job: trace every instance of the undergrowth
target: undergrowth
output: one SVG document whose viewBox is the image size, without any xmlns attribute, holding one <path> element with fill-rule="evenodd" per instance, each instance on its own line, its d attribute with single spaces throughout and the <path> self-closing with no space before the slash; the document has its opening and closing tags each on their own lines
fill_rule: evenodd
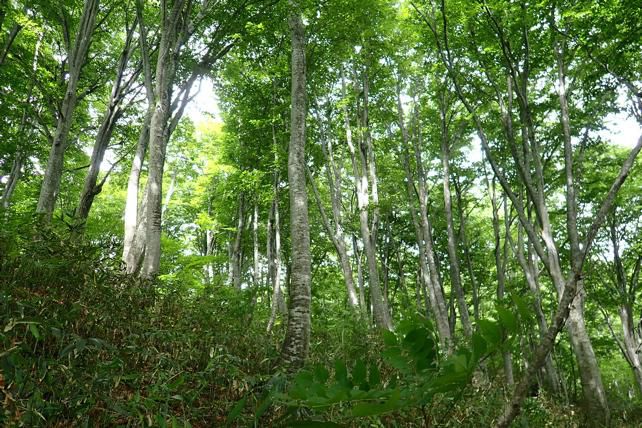
<svg viewBox="0 0 642 428">
<path fill-rule="evenodd" d="M 278 354 L 284 326 L 281 321 L 270 335 L 265 330 L 270 308 L 248 292 L 239 292 L 227 287 L 196 291 L 175 282 L 145 282 L 120 273 L 118 241 L 111 240 L 91 244 L 71 241 L 58 231 L 26 229 L 0 238 L 0 426 L 149 426 L 168 427 L 261 426 L 320 426 L 409 427 L 418 426 L 469 427 L 490 426 L 499 413 L 507 393 L 489 359 L 480 375 L 478 364 L 492 344 L 487 334 L 495 335 L 489 323 L 471 351 L 462 346 L 449 361 L 437 351 L 436 344 L 410 328 L 404 336 L 383 337 L 356 320 L 349 312 L 336 308 L 333 313 L 314 311 L 310 366 L 290 383 L 278 372 Z M 528 399 L 515 427 L 580 427 L 579 409 L 542 394 Z M 456 375 L 456 388 L 444 388 L 450 376 Z M 423 357 L 432 359 L 428 365 L 419 361 Z"/>
<path fill-rule="evenodd" d="M 141 282 L 120 273 L 116 260 L 103 258 L 103 254 L 112 252 L 110 248 L 98 248 L 66 240 L 49 230 L 32 243 L 13 241 L 2 241 L 0 284 L 0 426 L 215 426 L 223 423 L 229 407 L 255 384 L 263 381 L 260 373 L 270 373 L 278 353 L 278 343 L 274 336 L 265 336 L 263 324 L 247 322 L 250 316 L 248 297 L 222 287 L 208 296 L 160 284 Z"/>
</svg>

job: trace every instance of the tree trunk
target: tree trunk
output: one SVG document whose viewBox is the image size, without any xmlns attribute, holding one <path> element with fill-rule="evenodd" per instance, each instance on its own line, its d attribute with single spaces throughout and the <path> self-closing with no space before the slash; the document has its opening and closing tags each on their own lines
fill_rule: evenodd
<svg viewBox="0 0 642 428">
<path fill-rule="evenodd" d="M 272 204 L 271 213 L 273 217 L 273 226 L 268 228 L 273 229 L 274 239 L 272 248 L 270 244 L 269 250 L 271 255 L 269 259 L 269 275 L 273 289 L 272 293 L 271 312 L 266 331 L 270 332 L 276 320 L 277 314 L 285 314 L 287 310 L 285 302 L 284 295 L 281 284 L 281 251 L 280 228 L 280 219 L 278 197 L 277 176 L 275 173 L 274 198 Z M 268 230 L 268 236 L 273 233 Z"/>
<path fill-rule="evenodd" d="M 304 25 L 298 3 L 294 0 L 290 0 L 291 13 L 288 20 L 291 33 L 292 50 L 291 63 L 292 76 L 291 91 L 292 98 L 290 136 L 288 163 L 288 175 L 290 202 L 290 227 L 292 263 L 289 287 L 289 314 L 286 334 L 283 344 L 281 358 L 287 370 L 294 371 L 303 366 L 308 355 L 310 338 L 311 266 L 310 242 L 308 212 L 308 205 L 305 170 L 306 118 L 307 114 L 306 97 L 306 67 L 305 52 L 306 46 Z"/>
<path fill-rule="evenodd" d="M 425 230 L 422 226 L 413 201 L 414 197 L 417 193 L 410 168 L 410 157 L 408 153 L 408 148 L 410 144 L 410 138 L 407 127 L 401 102 L 401 90 L 400 83 L 397 81 L 397 116 L 402 135 L 403 149 L 403 163 L 406 176 L 408 201 L 410 213 L 412 219 L 419 252 L 419 273 L 421 281 L 418 285 L 425 294 L 427 289 L 428 298 L 436 324 L 441 346 L 445 349 L 451 347 L 452 343 L 452 336 L 448 320 L 448 314 L 442 290 L 439 283 L 435 283 L 428 262 L 427 250 L 432 247 L 427 245 L 427 240 L 424 234 Z M 421 166 L 417 164 L 417 172 L 424 170 Z M 419 183 L 419 189 L 423 188 L 422 183 Z M 421 198 L 421 189 L 418 196 Z M 420 212 L 421 210 L 421 201 L 420 202 Z"/>
<path fill-rule="evenodd" d="M 56 128 L 41 188 L 36 211 L 46 223 L 51 221 L 62 178 L 65 152 L 69 144 L 68 136 L 73 120 L 73 115 L 77 101 L 77 91 L 81 70 L 87 59 L 87 55 L 95 27 L 95 22 L 99 7 L 99 0 L 87 0 L 84 4 L 78 33 L 72 50 L 69 55 L 69 75 L 61 109 L 58 116 Z"/>
<path fill-rule="evenodd" d="M 584 399 L 588 411 L 587 418 L 589 424 L 603 425 L 609 422 L 609 409 L 599 367 L 590 339 L 586 330 L 584 316 L 584 292 L 583 281 L 579 280 L 577 286 L 577 294 L 571 308 L 567 326 L 579 369 Z M 558 68 L 558 87 L 564 143 L 567 220 L 567 231 L 570 243 L 571 253 L 571 267 L 573 271 L 579 271 L 582 255 L 577 227 L 577 206 L 573 162 L 573 152 L 571 140 L 570 122 L 567 98 L 565 76 L 565 65 L 563 59 L 563 46 L 555 39 L 555 50 Z"/>
<path fill-rule="evenodd" d="M 437 308 L 440 312 L 440 322 L 448 322 L 448 312 L 436 255 L 432 233 L 432 226 L 428 211 L 428 197 L 426 189 L 426 177 L 423 165 L 421 149 L 422 144 L 420 131 L 417 129 L 416 136 L 413 140 L 413 146 L 415 158 L 417 178 L 417 185 L 419 204 L 419 216 L 422 233 L 424 249 L 430 280 L 428 284 L 432 288 L 431 292 L 434 296 L 436 304 L 433 309 Z M 450 333 L 449 338 L 454 337 L 454 326 L 449 324 Z"/>
<path fill-rule="evenodd" d="M 3 65 L 14 42 L 18 34 L 23 27 L 18 24 L 14 24 L 9 33 L 4 41 L 2 48 L 0 51 L 0 66 Z"/>
<path fill-rule="evenodd" d="M 353 141 L 347 107 L 345 104 L 343 108 L 346 139 L 350 153 L 357 196 L 361 234 L 367 265 L 370 296 L 375 323 L 379 328 L 392 330 L 392 322 L 381 291 L 377 261 L 375 231 L 371 229 L 369 221 L 369 182 L 368 178 L 369 172 L 367 163 L 368 149 L 363 143 L 359 151 L 359 161 L 357 155 Z M 345 79 L 342 78 L 342 84 L 343 94 L 345 99 Z"/>
<path fill-rule="evenodd" d="M 359 303 L 366 315 L 371 312 L 371 306 L 366 303 L 367 301 L 365 294 L 365 287 L 363 273 L 362 252 L 359 251 L 358 244 L 356 236 L 353 235 L 352 239 L 353 253 L 355 260 L 357 268 L 357 282 L 359 294 Z"/>
<path fill-rule="evenodd" d="M 161 212 L 161 216 L 164 217 L 176 188 L 177 171 L 174 169 L 171 174 L 170 180 L 170 184 L 165 196 L 165 199 L 162 206 Z"/>
<path fill-rule="evenodd" d="M 258 214 L 258 205 L 255 201 L 253 212 L 252 234 L 253 238 L 253 287 L 258 288 L 260 284 L 260 268 L 258 232 L 259 215 Z"/>
<path fill-rule="evenodd" d="M 634 310 L 639 284 L 639 276 L 642 265 L 642 256 L 638 256 L 636 261 L 630 278 L 627 277 L 624 265 L 620 255 L 620 245 L 616 223 L 617 213 L 614 208 L 609 227 L 611 243 L 614 257 L 613 258 L 615 274 L 614 279 L 615 285 L 618 291 L 620 303 L 619 312 L 622 328 L 623 341 L 620 341 L 611 328 L 611 330 L 633 372 L 638 388 L 640 394 L 642 395 L 642 367 L 640 359 L 640 354 L 642 351 L 642 331 L 636 331 L 634 317 Z"/>
<path fill-rule="evenodd" d="M 15 156 L 10 172 L 8 181 L 5 186 L 3 190 L 2 197 L 2 206 L 5 210 L 9 208 L 11 199 L 14 192 L 19 179 L 22 173 L 23 160 L 23 156 L 22 152 L 19 148 Z"/>
<path fill-rule="evenodd" d="M 153 278 L 158 275 L 160 267 L 161 241 L 162 207 L 162 185 L 167 145 L 170 137 L 170 125 L 172 92 L 176 71 L 176 63 L 179 51 L 186 36 L 184 27 L 179 35 L 180 24 L 185 24 L 183 14 L 186 0 L 175 0 L 171 6 L 163 3 L 164 10 L 162 14 L 160 41 L 158 49 L 154 87 L 154 107 L 150 122 L 149 143 L 148 193 L 147 200 L 146 216 L 147 226 L 145 236 L 146 243 L 144 260 L 141 275 L 146 278 Z"/>
<path fill-rule="evenodd" d="M 322 149 L 326 158 L 326 175 L 330 193 L 334 228 L 331 227 L 326 215 L 322 212 L 322 219 L 327 230 L 328 235 L 331 236 L 332 240 L 338 255 L 346 287 L 348 302 L 351 308 L 356 310 L 360 307 L 363 312 L 365 307 L 359 305 L 357 294 L 354 282 L 354 276 L 346 246 L 346 238 L 342 222 L 342 205 L 341 200 L 342 194 L 341 177 L 341 173 L 335 162 L 332 142 L 322 138 Z M 315 197 L 320 210 L 323 210 L 320 200 L 315 190 Z"/>
<path fill-rule="evenodd" d="M 479 291 L 475 273 L 473 268 L 472 259 L 470 251 L 470 246 L 467 237 L 466 228 L 467 216 L 464 211 L 462 190 L 458 180 L 456 178 L 454 184 L 456 195 L 460 228 L 459 229 L 459 238 L 463 247 L 467 270 L 470 278 L 472 291 L 473 303 L 473 315 L 475 320 L 479 320 L 480 316 L 479 305 Z"/>
<path fill-rule="evenodd" d="M 435 320 L 440 341 L 440 346 L 444 349 L 449 348 L 452 344 L 452 340 L 451 331 L 448 319 L 448 314 L 441 288 L 435 287 L 432 282 L 428 265 L 427 260 L 425 241 L 416 208 L 412 199 L 416 193 L 413 185 L 413 181 L 409 164 L 409 155 L 404 148 L 404 161 L 403 161 L 406 177 L 409 208 L 415 232 L 418 250 L 419 272 L 417 290 L 427 294 L 429 304 L 431 310 L 426 312 L 431 312 Z"/>
<path fill-rule="evenodd" d="M 623 333 L 623 342 L 627 357 L 629 363 L 633 372 L 638 389 L 638 393 L 642 396 L 642 365 L 640 359 L 640 351 L 642 348 L 642 338 L 636 331 L 633 319 L 633 311 L 631 305 L 621 305 L 619 312 Z"/>
<path fill-rule="evenodd" d="M 442 99 L 440 111 L 441 123 L 441 150 L 443 181 L 444 203 L 444 208 L 446 216 L 447 236 L 447 246 L 450 262 L 450 269 L 451 283 L 457 297 L 457 302 L 464 333 L 468 337 L 472 337 L 472 325 L 470 319 L 468 307 L 465 297 L 461 281 L 460 265 L 457 247 L 453 217 L 450 184 L 449 148 L 450 140 L 448 129 L 448 121 L 446 109 L 446 100 Z"/>
<path fill-rule="evenodd" d="M 5 210 L 9 208 L 12 197 L 18 182 L 22 174 L 22 168 L 24 163 L 25 155 L 24 151 L 18 146 L 10 172 L 8 181 L 4 187 L 1 199 L 2 206 Z M 34 77 L 36 75 L 40 48 L 44 34 L 41 32 L 38 36 L 34 50 L 34 55 L 32 63 L 32 71 Z M 28 121 L 27 109 L 26 105 L 23 109 L 18 135 L 23 137 Z M 33 87 L 36 83 L 32 80 L 30 84 L 27 96 L 25 100 L 26 104 L 32 104 Z M 32 131 L 28 131 L 27 135 L 30 136 Z"/>
<path fill-rule="evenodd" d="M 234 240 L 231 251 L 231 259 L 230 263 L 232 275 L 232 284 L 236 290 L 241 290 L 242 278 L 241 272 L 242 266 L 242 252 L 241 250 L 243 231 L 245 227 L 245 197 L 243 193 L 241 193 L 238 199 L 237 226 Z"/>
<path fill-rule="evenodd" d="M 137 215 L 139 221 L 135 228 L 130 249 L 128 253 L 128 259 L 126 265 L 126 273 L 131 274 L 135 274 L 139 273 L 142 265 L 145 253 L 146 245 L 147 215 L 145 215 L 147 208 L 147 197 L 149 190 L 149 184 L 146 184 L 141 202 Z"/>
<path fill-rule="evenodd" d="M 125 82 L 123 81 L 128 63 L 132 52 L 132 42 L 135 25 L 126 30 L 126 40 L 119 58 L 119 62 L 109 101 L 96 137 L 89 167 L 80 196 L 77 210 L 75 214 L 76 220 L 76 233 L 82 233 L 95 197 L 101 192 L 106 177 L 97 185 L 98 176 L 103 159 L 110 142 L 113 131 L 117 122 L 123 113 L 121 105 L 131 85 L 135 79 L 129 79 Z"/>
<path fill-rule="evenodd" d="M 145 215 L 145 210 L 139 210 L 139 194 L 140 180 L 143 164 L 149 141 L 149 127 L 153 110 L 149 109 L 146 114 L 145 118 L 140 131 L 136 151 L 133 159 L 128 181 L 124 217 L 123 259 L 128 273 L 139 271 L 135 266 L 138 260 L 137 256 L 131 252 L 136 236 L 137 227 L 142 222 Z M 146 208 L 146 193 L 142 200 Z"/>
<path fill-rule="evenodd" d="M 544 337 L 548 329 L 548 323 L 542 307 L 542 301 L 538 277 L 538 270 L 530 250 L 525 250 L 524 245 L 523 230 L 522 226 L 518 222 L 518 238 L 517 247 L 514 252 L 523 271 L 533 299 L 533 307 L 538 325 L 540 339 Z M 558 397 L 561 393 L 561 384 L 559 375 L 553 361 L 552 354 L 549 354 L 546 358 L 544 368 L 548 385 L 553 394 Z M 510 233 L 506 237 L 510 240 Z M 526 244 L 530 249 L 530 244 Z"/>
</svg>

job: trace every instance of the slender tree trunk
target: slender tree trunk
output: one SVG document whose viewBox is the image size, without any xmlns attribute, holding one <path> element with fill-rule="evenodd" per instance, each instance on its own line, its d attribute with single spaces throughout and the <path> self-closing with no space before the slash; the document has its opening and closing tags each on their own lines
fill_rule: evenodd
<svg viewBox="0 0 642 428">
<path fill-rule="evenodd" d="M 335 228 L 332 227 L 326 213 L 318 190 L 311 174 L 308 173 L 310 183 L 313 190 L 313 194 L 321 217 L 322 223 L 336 250 L 346 285 L 348 297 L 348 302 L 351 308 L 355 310 L 359 308 L 359 304 L 356 291 L 354 284 L 352 269 L 345 244 L 344 237 L 341 227 L 337 225 L 337 219 L 335 214 L 334 219 Z"/>
<path fill-rule="evenodd" d="M 599 367 L 590 339 L 586 330 L 584 316 L 584 301 L 585 297 L 583 281 L 579 280 L 577 284 L 577 295 L 572 305 L 567 325 L 571 340 L 578 364 L 581 379 L 584 398 L 588 411 L 587 418 L 590 424 L 608 424 L 609 418 L 609 409 Z M 571 267 L 573 271 L 579 271 L 582 255 L 577 227 L 577 206 L 573 162 L 573 152 L 571 140 L 570 122 L 567 98 L 565 76 L 565 65 L 563 59 L 563 47 L 556 40 L 555 47 L 558 69 L 558 90 L 564 139 L 567 221 L 567 232 L 569 237 L 571 252 Z"/>
<path fill-rule="evenodd" d="M 100 167 L 109 144 L 115 124 L 122 112 L 117 107 L 112 110 L 111 109 L 106 112 L 97 134 L 90 162 L 90 166 L 84 182 L 75 216 L 78 233 L 82 233 L 95 197 L 102 191 L 102 183 L 98 185 L 98 176 L 100 171 Z"/>
<path fill-rule="evenodd" d="M 308 354 L 310 338 L 311 272 L 310 238 L 309 231 L 307 190 L 306 186 L 305 167 L 306 118 L 307 114 L 306 97 L 306 67 L 305 52 L 306 46 L 304 25 L 298 3 L 294 0 L 290 0 L 291 13 L 289 19 L 292 45 L 291 128 L 288 163 L 288 174 L 290 201 L 290 230 L 292 250 L 292 262 L 289 290 L 290 297 L 288 322 L 286 334 L 283 344 L 281 358 L 288 371 L 295 371 L 304 365 Z"/>
<path fill-rule="evenodd" d="M 442 98 L 441 107 L 441 150 L 443 181 L 444 203 L 444 209 L 446 216 L 447 239 L 447 246 L 450 262 L 450 269 L 451 283 L 457 297 L 457 302 L 464 333 L 468 337 L 472 337 L 472 324 L 470 320 L 469 311 L 461 281 L 460 265 L 457 247 L 453 217 L 450 184 L 449 148 L 450 140 L 448 129 L 448 121 L 446 108 L 446 100 Z"/>
<path fill-rule="evenodd" d="M 5 185 L 2 195 L 2 206 L 5 210 L 9 208 L 11 199 L 16 187 L 22 173 L 23 160 L 23 156 L 22 152 L 19 148 L 14 158 L 7 183 Z"/>
<path fill-rule="evenodd" d="M 381 328 L 392 330 L 392 322 L 390 315 L 383 299 L 380 283 L 376 255 L 376 243 L 374 235 L 375 231 L 371 229 L 368 211 L 369 204 L 368 177 L 367 155 L 364 150 L 360 150 L 358 162 L 355 146 L 352 140 L 352 135 L 348 113 L 346 105 L 343 108 L 344 122 L 346 133 L 346 139 L 350 153 L 357 196 L 359 214 L 360 228 L 368 270 L 369 287 L 373 313 L 376 325 Z M 342 78 L 343 94 L 345 98 L 345 79 Z"/>
<path fill-rule="evenodd" d="M 259 218 L 258 209 L 258 205 L 255 201 L 253 212 L 252 234 L 253 238 L 253 286 L 257 288 L 260 284 L 260 260 L 258 234 L 258 228 Z"/>
<path fill-rule="evenodd" d="M 359 303 L 362 308 L 366 314 L 370 313 L 371 311 L 370 305 L 366 304 L 365 288 L 363 272 L 362 263 L 362 252 L 359 251 L 357 239 L 354 235 L 352 238 L 353 252 L 355 259 L 357 267 L 357 274 L 359 297 Z"/>
<path fill-rule="evenodd" d="M 454 184 L 456 195 L 460 228 L 459 229 L 459 238 L 463 247 L 467 270 L 470 278 L 472 291 L 473 303 L 473 315 L 475 320 L 479 320 L 480 316 L 479 305 L 479 291 L 476 277 L 473 266 L 469 243 L 467 237 L 466 229 L 467 217 L 464 211 L 464 207 L 462 190 L 458 180 L 455 180 Z"/>
<path fill-rule="evenodd" d="M 428 258 L 427 251 L 430 247 L 427 244 L 427 240 L 424 234 L 425 230 L 422 226 L 413 199 L 417 193 L 410 168 L 410 157 L 407 149 L 410 144 L 410 138 L 407 127 L 401 102 L 401 92 L 400 83 L 397 81 L 397 116 L 402 135 L 403 146 L 403 163 L 406 176 L 408 200 L 408 203 L 413 224 L 419 252 L 419 274 L 421 280 L 418 287 L 423 289 L 428 296 L 428 298 L 436 324 L 442 349 L 449 348 L 452 344 L 452 338 L 451 331 L 448 320 L 448 314 L 442 290 L 439 284 L 434 282 L 434 278 L 428 264 Z M 422 167 L 418 165 L 417 170 L 419 176 L 419 171 L 423 171 Z M 420 183 L 418 188 L 422 189 L 422 184 Z M 421 210 L 421 201 L 420 202 L 420 212 Z"/>
<path fill-rule="evenodd" d="M 506 279 L 507 273 L 510 280 L 510 272 L 507 272 L 507 268 L 509 260 L 509 250 L 510 248 L 509 241 L 511 234 L 510 208 L 505 193 L 503 196 L 504 218 L 504 235 L 503 250 L 501 253 L 501 263 L 497 265 L 498 273 L 498 278 L 501 276 L 501 281 L 498 279 L 497 298 L 499 303 L 502 304 L 505 297 Z M 503 350 L 502 354 L 505 376 L 507 385 L 512 388 L 514 384 L 513 367 L 513 360 L 511 350 Z M 499 245 L 499 235 L 496 239 L 496 244 Z"/>
<path fill-rule="evenodd" d="M 491 201 L 492 211 L 492 219 L 494 242 L 494 257 L 496 270 L 497 286 L 497 300 L 501 304 L 504 298 L 506 277 L 505 276 L 505 262 L 502 258 L 503 250 L 502 252 L 499 210 L 499 202 L 497 198 L 495 182 L 493 178 L 492 183 L 487 183 Z M 510 353 L 506 351 L 502 351 L 502 356 L 504 368 L 504 373 L 507 385 L 511 388 L 514 383 L 512 364 L 512 357 Z M 504 212 L 504 216 L 508 215 L 508 211 L 505 206 Z M 506 229 L 505 233 L 508 238 L 510 231 Z M 508 228 L 508 222 L 505 218 L 505 223 Z M 504 204 L 507 204 L 505 197 Z"/>
<path fill-rule="evenodd" d="M 638 291 L 640 270 L 642 266 L 642 256 L 638 257 L 635 264 L 630 278 L 627 278 L 626 272 L 620 254 L 620 245 L 616 223 L 617 213 L 615 209 L 609 225 L 611 242 L 614 258 L 615 277 L 614 281 L 618 291 L 620 303 L 619 311 L 619 315 L 621 323 L 623 340 L 621 342 L 613 330 L 611 330 L 634 374 L 639 392 L 642 396 L 642 367 L 641 363 L 642 343 L 642 331 L 636 331 L 633 311 L 636 301 L 636 295 Z"/>
<path fill-rule="evenodd" d="M 140 211 L 139 202 L 139 195 L 140 179 L 144 160 L 149 140 L 149 128 L 152 112 L 151 108 L 147 112 L 140 131 L 139 137 L 128 180 L 124 217 L 123 260 L 126 266 L 126 271 L 130 273 L 139 271 L 135 266 L 139 257 L 131 252 L 136 236 L 137 227 L 142 222 L 145 215 L 145 210 Z M 143 195 L 143 200 L 146 208 L 146 195 Z"/>
<path fill-rule="evenodd" d="M 325 170 L 331 197 L 332 213 L 334 228 L 331 227 L 326 215 L 322 212 L 322 219 L 327 230 L 328 235 L 331 236 L 332 240 L 338 255 L 346 287 L 349 304 L 351 308 L 365 310 L 364 306 L 360 306 L 355 288 L 353 272 L 346 246 L 346 237 L 343 229 L 341 196 L 342 198 L 341 173 L 334 159 L 334 152 L 332 142 L 325 139 L 322 140 L 322 148 L 327 161 Z M 317 193 L 315 190 L 315 197 L 320 210 L 324 210 Z"/>
<path fill-rule="evenodd" d="M 432 287 L 431 293 L 434 294 L 436 305 L 432 308 L 440 311 L 440 322 L 448 321 L 448 309 L 442 284 L 432 233 L 432 226 L 428 210 L 428 196 L 426 188 L 426 177 L 423 165 L 421 148 L 422 144 L 421 134 L 417 126 L 416 138 L 413 139 L 413 146 L 415 158 L 417 178 L 417 185 L 419 204 L 419 216 L 423 239 L 424 251 L 428 268 L 430 280 L 428 284 Z M 449 337 L 454 337 L 454 325 L 449 324 L 450 333 Z"/>
<path fill-rule="evenodd" d="M 125 44 L 119 58 L 119 62 L 108 104 L 96 137 L 90 162 L 90 166 L 84 182 L 75 216 L 76 220 L 77 233 L 82 233 L 95 197 L 102 191 L 102 186 L 106 178 L 99 184 L 97 184 L 101 164 L 110 142 L 113 131 L 117 122 L 123 113 L 121 105 L 128 90 L 135 79 L 124 81 L 126 69 L 132 52 L 132 42 L 135 24 L 131 28 L 127 28 Z"/>
<path fill-rule="evenodd" d="M 163 203 L 161 211 L 161 215 L 164 217 L 176 188 L 177 171 L 174 169 L 171 174 L 170 180 L 170 184 L 165 196 L 165 199 Z"/>
<path fill-rule="evenodd" d="M 542 306 L 542 302 L 540 288 L 538 281 L 538 270 L 533 259 L 533 256 L 529 250 L 524 251 L 523 227 L 518 223 L 518 238 L 517 247 L 514 252 L 523 271 L 533 299 L 533 307 L 538 325 L 540 339 L 544 337 L 548 329 L 548 324 Z M 552 354 L 549 354 L 546 359 L 544 368 L 548 385 L 555 396 L 561 395 L 561 384 L 559 375 L 553 361 Z M 509 240 L 511 235 L 506 235 Z"/>
<path fill-rule="evenodd" d="M 205 232 L 205 256 L 208 257 L 212 256 L 214 254 L 215 242 L 214 231 L 209 227 Z M 204 273 L 207 284 L 211 287 L 214 279 L 214 269 L 212 261 L 208 261 L 204 267 Z M 209 198 L 208 203 L 208 207 L 207 211 L 208 217 L 212 217 L 212 198 Z"/>
<path fill-rule="evenodd" d="M 73 115 L 77 101 L 77 90 L 82 68 L 86 61 L 88 52 L 95 26 L 95 22 L 99 7 L 99 0 L 85 0 L 78 33 L 73 48 L 69 55 L 69 75 L 61 109 L 59 113 L 53 142 L 50 152 L 41 188 L 36 211 L 46 223 L 51 221 L 62 177 L 64 161 L 64 154 L 69 144 L 68 136 L 73 120 Z"/>
<path fill-rule="evenodd" d="M 238 199 L 237 224 L 234 241 L 232 247 L 231 259 L 232 277 L 232 284 L 237 290 L 241 290 L 242 278 L 241 271 L 242 267 L 241 262 L 242 264 L 242 241 L 243 231 L 245 227 L 245 219 L 246 215 L 245 208 L 245 196 L 242 192 Z"/>
<path fill-rule="evenodd" d="M 0 51 L 0 66 L 3 65 L 14 42 L 18 34 L 23 27 L 18 24 L 14 24 L 5 39 L 1 50 Z"/>
<path fill-rule="evenodd" d="M 448 314 L 443 295 L 440 287 L 435 287 L 432 282 L 428 265 L 427 260 L 425 241 L 416 208 L 413 201 L 413 197 L 416 193 L 413 184 L 413 180 L 409 164 L 409 155 L 404 148 L 404 161 L 403 161 L 406 177 L 409 208 L 415 232 L 418 250 L 419 272 L 419 281 L 417 285 L 417 290 L 422 290 L 427 295 L 431 311 L 426 311 L 432 313 L 436 324 L 441 346 L 444 350 L 452 345 L 451 331 L 448 318 Z M 405 124 L 403 129 L 405 133 Z"/>
<path fill-rule="evenodd" d="M 284 295 L 281 284 L 281 251 L 280 228 L 280 219 L 278 197 L 277 179 L 275 173 L 275 192 L 271 210 L 273 217 L 273 231 L 274 237 L 273 244 L 273 248 L 270 246 L 271 257 L 269 262 L 270 266 L 269 270 L 272 287 L 271 314 L 267 327 L 267 331 L 270 332 L 276 320 L 278 314 L 285 314 L 287 310 L 285 302 Z"/>
<path fill-rule="evenodd" d="M 623 333 L 623 342 L 627 357 L 629 363 L 633 372 L 638 389 L 638 393 L 642 396 L 642 368 L 641 359 L 642 339 L 635 329 L 633 318 L 633 311 L 631 305 L 621 305 L 619 312 Z"/>
</svg>

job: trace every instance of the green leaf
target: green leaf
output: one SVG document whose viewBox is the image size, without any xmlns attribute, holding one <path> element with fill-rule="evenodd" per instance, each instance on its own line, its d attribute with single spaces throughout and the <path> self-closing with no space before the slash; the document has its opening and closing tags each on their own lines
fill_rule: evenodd
<svg viewBox="0 0 642 428">
<path fill-rule="evenodd" d="M 40 340 L 41 338 L 40 332 L 39 331 L 35 323 L 30 323 L 29 326 L 29 330 L 33 336 L 36 340 Z"/>
<path fill-rule="evenodd" d="M 398 345 L 397 337 L 393 332 L 386 330 L 382 333 L 383 339 L 383 341 L 386 346 L 391 347 Z"/>
<path fill-rule="evenodd" d="M 483 337 L 492 347 L 496 347 L 501 341 L 502 336 L 500 327 L 496 322 L 483 319 L 477 320 L 477 324 L 479 331 Z"/>
<path fill-rule="evenodd" d="M 315 366 L 314 371 L 314 379 L 323 384 L 325 384 L 329 378 L 329 372 L 323 365 L 319 364 Z"/>
<path fill-rule="evenodd" d="M 255 421 L 259 421 L 261 417 L 273 403 L 273 395 L 268 393 L 265 397 L 259 404 L 255 412 L 254 419 Z"/>
<path fill-rule="evenodd" d="M 381 378 L 380 373 L 377 364 L 374 362 L 370 364 L 369 371 L 369 379 L 368 377 L 369 386 L 372 388 L 379 385 L 381 381 Z"/>
<path fill-rule="evenodd" d="M 243 409 L 244 409 L 247 398 L 247 396 L 245 396 L 236 403 L 229 413 L 226 420 L 226 426 L 228 426 L 239 417 Z"/>
<path fill-rule="evenodd" d="M 349 385 L 348 379 L 348 375 L 346 366 L 345 362 L 342 361 L 337 359 L 335 362 L 335 378 L 337 382 L 338 383 L 344 385 Z"/>
<path fill-rule="evenodd" d="M 487 351 L 487 343 L 485 339 L 484 339 L 479 331 L 473 333 L 471 341 L 472 343 L 472 349 L 475 360 L 479 360 Z"/>
<path fill-rule="evenodd" d="M 360 385 L 364 384 L 366 380 L 367 372 L 366 366 L 363 360 L 359 359 L 356 363 L 352 372 L 352 380 L 355 385 Z"/>
<path fill-rule="evenodd" d="M 409 367 L 408 359 L 402 355 L 401 350 L 397 348 L 391 348 L 384 351 L 382 355 L 387 362 L 393 367 L 401 371 L 408 371 Z"/>
<path fill-rule="evenodd" d="M 350 414 L 354 417 L 361 417 L 372 416 L 391 412 L 399 409 L 402 404 L 399 399 L 400 395 L 399 390 L 393 390 L 389 398 L 379 402 L 362 402 L 354 405 Z"/>
<path fill-rule="evenodd" d="M 518 325 L 517 319 L 515 315 L 507 308 L 501 305 L 497 305 L 496 308 L 499 320 L 503 327 L 510 333 L 514 333 L 517 331 Z"/>
</svg>

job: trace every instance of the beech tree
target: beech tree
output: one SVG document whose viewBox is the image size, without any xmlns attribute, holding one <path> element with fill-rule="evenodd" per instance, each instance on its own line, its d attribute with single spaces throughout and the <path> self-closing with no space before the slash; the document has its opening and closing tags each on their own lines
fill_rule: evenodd
<svg viewBox="0 0 642 428">
<path fill-rule="evenodd" d="M 289 291 L 288 326 L 282 349 L 282 358 L 285 365 L 291 369 L 299 368 L 303 365 L 309 351 L 310 331 L 311 267 L 307 193 L 305 171 L 305 154 L 307 103 L 306 98 L 306 57 L 305 28 L 303 22 L 301 6 L 293 0 L 290 4 L 292 11 L 288 19 L 289 26 L 291 31 L 292 55 L 291 65 L 292 73 L 291 95 L 292 99 L 290 137 L 288 164 L 288 178 L 290 198 L 290 232 L 292 236 L 292 265 L 290 275 Z"/>
<path fill-rule="evenodd" d="M 478 1 L 444 0 L 211 1 L 201 0 L 28 2 L 0 0 L 0 263 L 1 366 L 0 393 L 8 397 L 0 420 L 19 425 L 60 424 L 58 415 L 99 424 L 136 424 L 143 413 L 159 423 L 284 425 L 323 424 L 359 425 L 365 416 L 373 424 L 492 426 L 531 425 L 638 426 L 642 380 L 640 303 L 642 259 L 639 153 L 642 149 L 642 10 L 631 0 Z"/>
</svg>

